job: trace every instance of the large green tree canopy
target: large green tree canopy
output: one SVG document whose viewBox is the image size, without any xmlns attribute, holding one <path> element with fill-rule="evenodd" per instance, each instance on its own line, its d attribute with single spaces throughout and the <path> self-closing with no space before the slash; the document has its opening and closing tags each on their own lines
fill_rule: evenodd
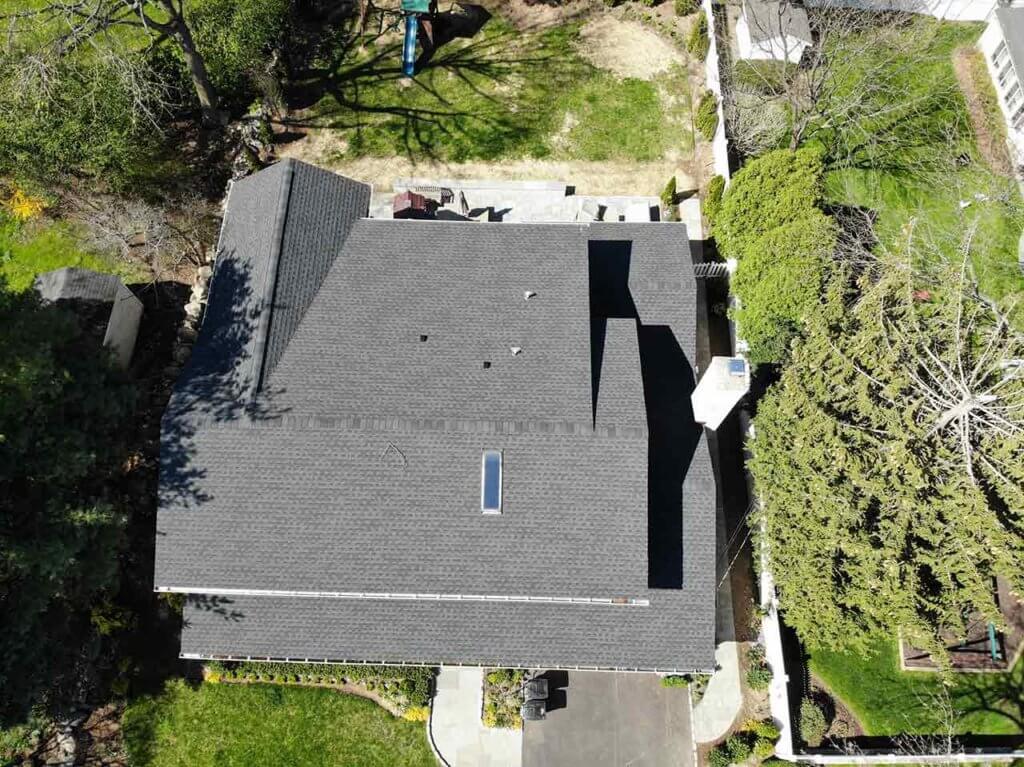
<svg viewBox="0 0 1024 767">
<path fill-rule="evenodd" d="M 104 351 L 84 342 L 76 316 L 55 306 L 42 306 L 34 292 L 12 293 L 0 283 L 0 626 L 0 719 L 21 714 L 26 707 L 46 698 L 64 683 L 87 637 L 89 606 L 116 578 L 123 520 L 111 482 L 119 470 L 127 418 L 132 402 L 132 387 L 111 365 Z"/>
<path fill-rule="evenodd" d="M 1006 576 L 1020 594 L 1024 585 L 1024 370 L 1013 361 L 1024 359 L 1024 345 L 956 268 L 927 280 L 902 263 L 885 263 L 859 282 L 859 298 L 853 303 L 835 286 L 795 348 L 790 363 L 759 405 L 751 466 L 763 504 L 761 512 L 772 568 L 780 590 L 785 619 L 810 646 L 863 649 L 879 634 L 904 636 L 942 657 L 940 631 L 962 634 L 972 613 L 1000 622 L 993 595 L 993 576 Z"/>
<path fill-rule="evenodd" d="M 749 162 L 740 170 L 727 190 L 714 223 L 715 238 L 721 253 L 739 264 L 731 288 L 740 303 L 734 314 L 741 335 L 749 344 L 749 360 L 755 364 L 782 362 L 786 357 L 791 340 L 800 335 L 807 317 L 817 311 L 823 287 L 836 245 L 837 233 L 834 221 L 818 208 L 822 193 L 822 155 L 814 149 L 776 150 Z"/>
</svg>

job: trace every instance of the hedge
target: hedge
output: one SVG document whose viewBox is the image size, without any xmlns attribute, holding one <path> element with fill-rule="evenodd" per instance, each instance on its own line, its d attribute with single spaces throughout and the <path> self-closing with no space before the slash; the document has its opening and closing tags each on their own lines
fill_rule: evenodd
<svg viewBox="0 0 1024 767">
<path fill-rule="evenodd" d="M 717 113 L 718 102 L 715 95 L 712 91 L 708 90 L 702 95 L 698 104 L 694 119 L 696 128 L 707 141 L 712 141 L 718 126 L 718 111 Z"/>
<path fill-rule="evenodd" d="M 429 705 L 432 681 L 436 673 L 436 668 L 415 666 L 361 665 L 243 661 L 224 663 L 213 661 L 206 664 L 208 670 L 222 679 L 260 681 L 283 683 L 337 683 L 346 682 L 364 685 L 369 690 L 376 690 L 384 696 L 397 702 L 402 700 L 407 707 L 420 707 Z"/>
</svg>

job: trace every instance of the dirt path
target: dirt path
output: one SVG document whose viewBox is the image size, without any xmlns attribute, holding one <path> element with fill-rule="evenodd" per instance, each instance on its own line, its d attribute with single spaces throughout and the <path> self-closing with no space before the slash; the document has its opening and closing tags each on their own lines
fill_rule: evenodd
<svg viewBox="0 0 1024 767">
<path fill-rule="evenodd" d="M 1012 166 L 1001 121 L 1002 115 L 997 104 L 985 104 L 989 98 L 999 98 L 993 94 L 983 93 L 981 89 L 987 85 L 987 73 L 980 52 L 971 47 L 961 47 L 954 52 L 953 63 L 955 74 L 966 101 L 979 152 L 995 172 L 1008 176 L 1012 176 Z M 975 74 L 975 69 L 978 65 L 982 69 L 986 82 L 978 83 Z"/>
<path fill-rule="evenodd" d="M 379 190 L 389 190 L 396 177 L 423 177 L 453 179 L 543 180 L 561 180 L 574 185 L 579 194 L 622 194 L 659 195 L 671 175 L 676 174 L 678 190 L 682 191 L 697 187 L 695 176 L 701 160 L 694 161 L 690 156 L 676 161 L 666 159 L 647 163 L 571 161 L 558 161 L 527 159 L 493 162 L 450 163 L 425 159 L 411 159 L 405 156 L 331 159 L 337 140 L 327 131 L 319 131 L 306 138 L 282 147 L 279 153 L 281 157 L 294 157 L 372 184 Z"/>
</svg>

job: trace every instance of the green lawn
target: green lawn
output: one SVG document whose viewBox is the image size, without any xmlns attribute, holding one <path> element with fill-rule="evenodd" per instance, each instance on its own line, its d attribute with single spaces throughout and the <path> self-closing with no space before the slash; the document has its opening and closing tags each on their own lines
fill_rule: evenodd
<svg viewBox="0 0 1024 767">
<path fill-rule="evenodd" d="M 971 249 L 972 264 L 982 292 L 991 298 L 1007 302 L 1024 300 L 1024 282 L 1017 265 L 1017 242 L 1024 225 L 1024 207 L 1019 190 L 1012 180 L 993 173 L 977 150 L 967 109 L 953 70 L 952 57 L 957 46 L 973 45 L 980 33 L 980 25 L 942 22 L 922 18 L 909 25 L 903 34 L 928 41 L 926 47 L 893 64 L 897 85 L 891 90 L 894 97 L 912 106 L 879 119 L 867 135 L 840 136 L 838 143 L 852 153 L 842 167 L 834 168 L 827 177 L 827 192 L 831 202 L 866 207 L 877 213 L 876 232 L 883 246 L 896 247 L 909 222 L 915 222 L 915 230 L 932 256 L 959 260 L 963 233 L 977 226 Z M 1015 311 L 1017 323 L 1024 327 L 1024 311 Z M 962 156 L 970 159 L 965 165 L 956 161 Z"/>
<path fill-rule="evenodd" d="M 30 287 L 37 274 L 68 266 L 74 266 L 118 274 L 127 280 L 138 276 L 137 269 L 96 252 L 85 246 L 72 227 L 63 223 L 48 223 L 38 220 L 19 225 L 12 220 L 4 218 L 0 211 L 0 279 L 5 280 L 11 289 L 20 291 Z"/>
<path fill-rule="evenodd" d="M 326 689 L 256 684 L 203 684 L 193 689 L 181 681 L 172 681 L 159 697 L 136 700 L 129 705 L 123 720 L 125 743 L 133 767 L 274 767 L 281 765 L 302 765 L 306 767 L 393 767 L 433 767 L 436 763 L 429 746 L 425 725 L 396 718 L 370 701 Z"/>
<path fill-rule="evenodd" d="M 580 24 L 576 22 L 537 31 L 521 32 L 496 15 L 473 38 L 456 40 L 440 48 L 429 65 L 410 82 L 400 79 L 401 39 L 394 33 L 368 45 L 363 53 L 348 51 L 326 83 L 311 84 L 327 92 L 312 109 L 312 125 L 339 130 L 346 144 L 337 157 L 404 155 L 450 161 L 485 160 L 528 157 L 562 159 L 647 161 L 661 159 L 670 148 L 687 149 L 693 145 L 687 75 L 680 63 L 654 81 L 619 79 L 585 61 L 577 52 Z M 679 51 L 679 62 L 685 62 L 686 53 Z"/>
<path fill-rule="evenodd" d="M 854 654 L 815 651 L 811 654 L 810 668 L 855 714 L 868 735 L 925 734 L 942 733 L 945 729 L 940 708 L 935 705 L 936 696 L 941 694 L 944 686 L 941 677 L 936 673 L 899 671 L 897 643 L 886 641 L 878 643 L 874 655 L 866 659 Z M 952 682 L 946 689 L 957 719 L 957 732 L 997 735 L 1024 733 L 1024 660 L 1020 660 L 1011 673 L 959 673 L 952 675 Z"/>
</svg>

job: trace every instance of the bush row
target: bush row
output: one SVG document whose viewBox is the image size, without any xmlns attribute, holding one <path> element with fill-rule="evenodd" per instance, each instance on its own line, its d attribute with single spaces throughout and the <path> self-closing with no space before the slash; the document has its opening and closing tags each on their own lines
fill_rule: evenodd
<svg viewBox="0 0 1024 767">
<path fill-rule="evenodd" d="M 262 662 L 251 661 L 222 663 L 213 661 L 205 664 L 208 671 L 215 679 L 258 681 L 281 683 L 323 683 L 334 684 L 347 682 L 361 685 L 405 707 L 423 707 L 429 704 L 432 682 L 437 670 L 431 667 L 374 665 L 354 665 L 311 663 Z"/>
<path fill-rule="evenodd" d="M 725 742 L 713 748 L 709 755 L 708 762 L 710 767 L 725 767 L 746 762 L 752 756 L 759 762 L 771 757 L 780 734 L 779 730 L 771 720 L 755 720 L 746 723 L 742 729 L 728 738 Z"/>
</svg>

